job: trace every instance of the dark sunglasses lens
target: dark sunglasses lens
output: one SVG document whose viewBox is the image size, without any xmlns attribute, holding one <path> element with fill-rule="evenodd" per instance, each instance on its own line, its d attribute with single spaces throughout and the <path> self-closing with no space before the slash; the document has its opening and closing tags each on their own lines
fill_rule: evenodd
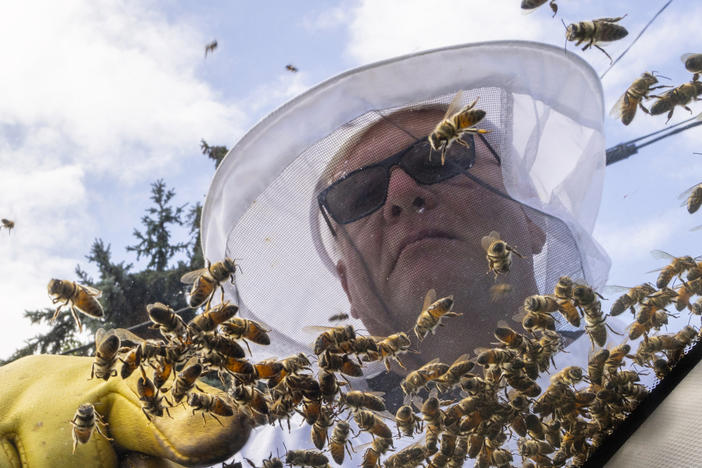
<svg viewBox="0 0 702 468">
<path fill-rule="evenodd" d="M 385 201 L 387 185 L 386 176 L 386 169 L 382 167 L 371 167 L 351 174 L 346 178 L 336 182 L 326 191 L 326 207 L 334 219 L 341 224 L 349 223 L 367 215 L 378 209 Z"/>
<path fill-rule="evenodd" d="M 456 143 L 451 146 L 447 152 L 446 157 L 446 163 L 442 166 L 440 152 L 432 151 L 431 160 L 429 158 L 429 152 L 430 148 L 429 144 L 416 146 L 407 153 L 400 164 L 404 169 L 418 181 L 423 184 L 434 184 L 455 176 L 463 170 L 467 170 L 471 168 L 475 159 L 474 144 L 471 138 L 471 145 L 470 149 Z"/>
</svg>

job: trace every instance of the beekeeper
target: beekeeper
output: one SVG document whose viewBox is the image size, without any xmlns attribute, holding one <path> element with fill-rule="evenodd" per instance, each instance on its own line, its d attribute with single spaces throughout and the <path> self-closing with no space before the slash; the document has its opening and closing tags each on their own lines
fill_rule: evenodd
<svg viewBox="0 0 702 468">
<path fill-rule="evenodd" d="M 600 202 L 605 163 L 602 88 L 594 70 L 580 58 L 548 45 L 513 40 L 459 46 L 408 55 L 353 70 L 325 82 L 287 103 L 259 123 L 233 147 L 216 172 L 203 210 L 202 237 L 207 259 L 238 258 L 243 270 L 226 294 L 240 305 L 243 316 L 263 322 L 272 330 L 271 347 L 254 349 L 254 356 L 284 356 L 309 349 L 316 333 L 308 326 L 353 324 L 356 329 L 378 337 L 412 329 L 428 289 L 435 288 L 439 296 L 454 295 L 454 311 L 464 315 L 445 319 L 444 326 L 417 346 L 419 354 L 402 355 L 410 368 L 439 356 L 444 363 L 494 340 L 492 333 L 499 320 L 510 320 L 526 295 L 550 293 L 561 275 L 598 287 L 604 284 L 610 263 L 591 235 Z M 470 147 L 452 144 L 443 166 L 436 151 L 431 158 L 428 137 L 459 90 L 462 106 L 473 102 L 487 114 L 476 126 L 491 131 L 484 135 L 463 137 Z M 524 257 L 513 257 L 511 271 L 496 281 L 511 285 L 511 293 L 492 303 L 489 289 L 497 283 L 489 270 L 480 239 L 495 230 Z M 308 427 L 289 435 L 270 428 L 256 428 L 255 439 L 244 450 L 255 460 L 267 457 L 283 440 L 287 446 L 311 448 Z M 368 388 L 399 394 L 400 367 L 387 374 L 382 366 L 365 368 Z M 584 355 L 568 355 L 586 367 L 589 339 L 580 342 Z M 568 339 L 583 334 L 564 323 L 557 326 Z M 349 321 L 329 322 L 331 316 L 347 313 Z"/>
<path fill-rule="evenodd" d="M 250 130 L 231 150 L 215 174 L 202 213 L 202 241 L 206 259 L 236 258 L 243 269 L 233 285 L 225 285 L 226 298 L 239 304 L 241 316 L 263 322 L 271 331 L 271 346 L 253 346 L 253 360 L 308 351 L 316 333 L 307 327 L 351 323 L 357 330 L 380 336 L 412 329 L 427 290 L 434 288 L 440 296 L 453 295 L 459 317 L 447 318 L 442 328 L 421 343 L 418 355 L 403 355 L 409 367 L 438 356 L 445 362 L 493 340 L 492 331 L 500 319 L 510 319 L 526 294 L 549 293 L 562 274 L 597 288 L 605 283 L 609 260 L 591 236 L 600 201 L 604 172 L 603 99 L 600 81 L 590 66 L 578 57 L 551 45 L 514 41 L 502 41 L 450 47 L 392 59 L 346 72 L 313 88 L 279 108 Z M 160 457 L 188 465 L 210 464 L 237 453 L 250 434 L 244 417 L 226 418 L 225 425 L 207 424 L 181 407 L 175 409 L 174 419 L 158 418 L 150 423 L 141 412 L 133 381 L 89 382 L 83 375 L 89 358 L 34 356 L 0 368 L 0 379 L 16 387 L 0 394 L 0 466 L 69 466 L 116 466 L 124 452 L 148 453 L 150 466 Z M 435 151 L 430 162 L 427 138 L 459 90 L 462 104 L 475 102 L 487 115 L 477 126 L 491 133 L 464 137 L 470 148 L 452 144 L 444 166 Z M 241 454 L 258 461 L 286 448 L 310 448 L 309 428 L 296 428 L 290 433 L 269 425 L 257 428 Z M 497 283 L 488 269 L 480 238 L 495 230 L 523 256 L 514 258 L 510 272 L 496 280 L 511 285 L 511 293 L 490 303 L 490 288 Z M 72 456 L 68 416 L 87 401 L 101 405 L 115 442 L 96 436 Z M 354 382 L 354 387 L 393 390 L 402 371 L 397 366 L 388 374 L 382 365 L 365 368 L 368 382 Z M 348 321 L 329 322 L 330 315 L 349 314 Z M 564 336 L 582 333 L 560 323 Z"/>
</svg>

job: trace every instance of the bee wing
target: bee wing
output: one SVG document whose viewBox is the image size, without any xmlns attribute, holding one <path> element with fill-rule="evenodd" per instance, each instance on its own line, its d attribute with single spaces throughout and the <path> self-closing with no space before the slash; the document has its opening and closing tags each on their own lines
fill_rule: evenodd
<svg viewBox="0 0 702 468">
<path fill-rule="evenodd" d="M 202 268 L 200 269 L 191 271 L 186 273 L 182 275 L 180 281 L 184 284 L 191 284 L 195 282 L 206 270 L 207 272 L 207 268 Z"/>
<path fill-rule="evenodd" d="M 695 184 L 684 191 L 678 196 L 678 200 L 684 200 L 681 206 L 685 205 L 687 203 L 687 199 L 694 189 L 700 185 L 701 184 Z"/>
<path fill-rule="evenodd" d="M 445 114 L 442 120 L 444 120 L 453 115 L 460 109 L 460 105 L 462 98 L 463 91 L 459 90 L 454 97 L 449 105 Z"/>
<path fill-rule="evenodd" d="M 79 284 L 77 286 L 83 290 L 88 294 L 97 298 L 101 297 L 102 293 L 101 291 L 93 287 L 85 285 Z"/>
<path fill-rule="evenodd" d="M 437 357 L 428 362 L 424 364 L 421 368 L 428 367 L 426 366 L 432 365 L 439 362 L 439 358 Z"/>
<path fill-rule="evenodd" d="M 700 54 L 692 53 L 687 53 L 682 55 L 681 55 L 680 59 L 683 64 L 691 57 L 695 55 L 699 55 Z"/>
<path fill-rule="evenodd" d="M 100 343 L 103 339 L 105 337 L 110 333 L 105 331 L 103 328 L 100 328 L 96 331 L 95 336 L 95 343 Z M 112 330 L 109 331 L 112 332 Z"/>
<path fill-rule="evenodd" d="M 313 325 L 310 326 L 306 326 L 302 327 L 302 330 L 308 333 L 313 333 L 317 334 L 321 332 L 325 332 L 333 329 L 337 327 L 318 325 L 311 326 Z"/>
<path fill-rule="evenodd" d="M 626 98 L 626 90 L 621 96 L 615 103 L 611 109 L 609 114 L 612 118 L 617 119 L 621 118 Z"/>
<path fill-rule="evenodd" d="M 527 313 L 523 306 L 520 306 L 518 310 L 520 311 L 511 318 L 518 323 L 522 323 L 522 321 L 527 314 Z"/>
<path fill-rule="evenodd" d="M 674 260 L 676 257 L 664 251 L 656 249 L 657 250 L 652 250 L 651 253 L 653 257 L 658 259 L 670 261 Z"/>
<path fill-rule="evenodd" d="M 482 347 L 478 347 L 473 350 L 476 355 L 476 356 L 486 351 L 490 351 L 491 350 L 490 348 Z"/>
<path fill-rule="evenodd" d="M 112 333 L 119 337 L 121 341 L 125 341 L 130 342 L 134 344 L 140 344 L 145 342 L 146 340 L 142 338 L 130 331 L 126 329 L 121 328 L 117 328 L 109 331 L 108 333 Z"/>
<path fill-rule="evenodd" d="M 436 292 L 433 288 L 429 290 L 425 296 L 422 308 L 422 312 L 426 311 L 429 307 L 430 305 L 436 301 Z"/>
<path fill-rule="evenodd" d="M 614 285 L 606 285 L 602 290 L 603 293 L 608 294 L 613 294 L 624 293 L 628 292 L 632 288 L 624 286 Z"/>
<path fill-rule="evenodd" d="M 501 319 L 497 322 L 497 326 L 503 328 L 509 328 L 511 329 L 510 325 L 503 319 Z"/>
<path fill-rule="evenodd" d="M 457 363 L 463 361 L 469 360 L 470 356 L 470 354 L 469 353 L 465 353 L 463 354 L 454 360 L 454 363 Z"/>
<path fill-rule="evenodd" d="M 487 236 L 483 236 L 481 239 L 481 246 L 482 246 L 484 250 L 488 250 L 489 246 L 491 245 L 493 241 L 498 240 L 500 240 L 500 236 L 499 232 L 495 231 L 491 231 Z"/>
<path fill-rule="evenodd" d="M 702 230 L 702 225 L 697 225 L 699 226 L 696 226 L 690 229 L 690 231 L 695 231 Z"/>
</svg>

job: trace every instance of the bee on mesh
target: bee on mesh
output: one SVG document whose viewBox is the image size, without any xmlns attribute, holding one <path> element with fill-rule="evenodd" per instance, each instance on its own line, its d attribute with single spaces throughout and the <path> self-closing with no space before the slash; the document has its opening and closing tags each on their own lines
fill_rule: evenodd
<svg viewBox="0 0 702 468">
<path fill-rule="evenodd" d="M 566 27 L 566 41 L 575 42 L 576 47 L 585 41 L 586 45 L 581 49 L 584 51 L 593 46 L 601 51 L 613 62 L 611 56 L 601 47 L 598 44 L 620 40 L 628 35 L 628 31 L 622 26 L 617 23 L 627 15 L 614 18 L 602 18 L 589 21 L 583 21 L 571 24 Z"/>
<path fill-rule="evenodd" d="M 492 231 L 486 236 L 482 237 L 481 242 L 481 247 L 485 250 L 489 268 L 488 273 L 493 272 L 496 281 L 498 274 L 505 274 L 509 272 L 512 261 L 512 253 L 523 259 L 523 256 L 513 247 L 508 244 L 500 238 L 500 233 L 496 231 Z"/>
<path fill-rule="evenodd" d="M 383 338 L 378 338 L 376 344 L 377 342 L 378 353 L 371 352 L 362 360 L 367 361 L 383 360 L 383 361 L 388 372 L 390 371 L 390 367 L 389 363 L 392 358 L 399 366 L 405 369 L 405 367 L 399 357 L 399 355 L 409 352 L 411 344 L 410 338 L 403 332 L 399 332 Z"/>
<path fill-rule="evenodd" d="M 443 317 L 457 317 L 464 314 L 453 312 L 452 309 L 454 304 L 453 300 L 453 296 L 449 296 L 436 300 L 436 291 L 430 288 L 425 297 L 421 312 L 418 317 L 414 328 L 414 332 L 420 342 L 430 333 L 435 334 L 436 328 L 440 325 Z"/>
<path fill-rule="evenodd" d="M 489 130 L 479 129 L 473 126 L 482 120 L 486 114 L 484 110 L 475 108 L 478 98 L 475 99 L 472 103 L 460 108 L 462 96 L 462 91 L 458 91 L 449 105 L 443 118 L 428 137 L 428 140 L 433 151 L 441 151 L 441 164 L 444 165 L 446 153 L 451 145 L 455 142 L 466 147 L 470 145 L 461 138 L 465 134 L 482 134 L 489 133 Z M 431 160 L 431 150 L 428 158 Z"/>
</svg>

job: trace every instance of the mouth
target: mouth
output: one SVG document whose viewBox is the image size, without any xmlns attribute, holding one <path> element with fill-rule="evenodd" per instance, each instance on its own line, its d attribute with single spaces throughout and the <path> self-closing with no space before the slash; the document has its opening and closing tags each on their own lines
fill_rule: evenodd
<svg viewBox="0 0 702 468">
<path fill-rule="evenodd" d="M 438 230 L 421 230 L 403 239 L 391 266 L 390 273 L 394 271 L 396 265 L 404 250 L 411 245 L 424 240 L 431 239 L 437 239 L 454 240 L 458 238 L 444 231 Z"/>
</svg>

